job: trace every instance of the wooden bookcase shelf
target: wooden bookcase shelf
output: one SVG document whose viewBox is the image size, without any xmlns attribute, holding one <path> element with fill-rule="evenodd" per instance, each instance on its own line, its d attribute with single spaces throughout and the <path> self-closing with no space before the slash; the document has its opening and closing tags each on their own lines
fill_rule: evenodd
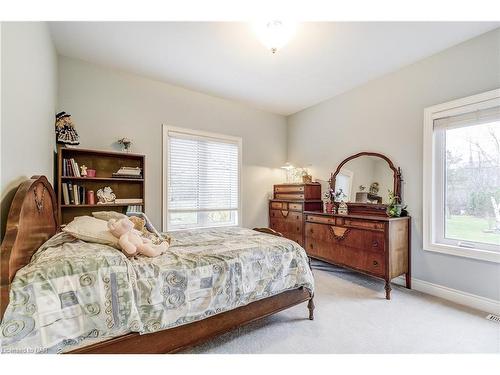
<svg viewBox="0 0 500 375">
<path fill-rule="evenodd" d="M 125 213 L 128 206 L 131 205 L 142 206 L 144 212 L 145 204 L 145 155 L 118 152 L 77 148 L 72 148 L 58 147 L 57 157 L 56 184 L 56 190 L 58 202 L 58 212 L 60 224 L 66 224 L 73 220 L 75 216 L 91 215 L 93 211 L 104 210 L 111 210 Z M 72 204 L 64 204 L 62 189 L 62 182 L 71 182 L 74 184 L 83 186 L 88 190 L 93 190 L 97 201 L 97 190 L 106 186 L 110 186 L 118 199 L 129 198 L 142 199 L 143 204 L 82 204 L 78 205 Z M 85 165 L 90 169 L 96 169 L 96 177 L 86 177 L 62 176 L 63 159 L 71 159 L 72 157 L 80 166 Z M 125 166 L 130 167 L 138 167 L 142 168 L 142 179 L 120 178 L 112 177 L 112 173 Z"/>
</svg>

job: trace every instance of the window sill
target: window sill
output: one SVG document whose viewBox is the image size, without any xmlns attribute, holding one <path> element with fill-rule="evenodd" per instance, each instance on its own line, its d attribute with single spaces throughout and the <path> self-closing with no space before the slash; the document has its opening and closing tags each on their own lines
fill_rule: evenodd
<svg viewBox="0 0 500 375">
<path fill-rule="evenodd" d="M 451 255 L 468 258 L 479 260 L 492 262 L 496 263 L 500 263 L 500 253 L 481 249 L 469 248 L 465 248 L 457 246 L 448 245 L 433 243 L 424 244 L 424 250 L 432 252 L 436 252 Z"/>
</svg>

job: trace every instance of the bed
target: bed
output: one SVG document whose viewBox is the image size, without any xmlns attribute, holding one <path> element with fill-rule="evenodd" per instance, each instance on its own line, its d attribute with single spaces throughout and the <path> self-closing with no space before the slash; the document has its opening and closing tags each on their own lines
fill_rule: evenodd
<svg viewBox="0 0 500 375">
<path fill-rule="evenodd" d="M 304 250 L 293 242 L 266 228 L 251 230 L 240 228 L 212 229 L 174 233 L 174 243 L 167 253 L 157 258 L 127 258 L 120 252 L 108 246 L 83 242 L 59 231 L 55 195 L 51 185 L 44 176 L 35 176 L 19 185 L 10 209 L 0 253 L 1 323 L 2 352 L 22 352 L 28 348 L 30 352 L 105 353 L 171 353 L 180 351 L 240 326 L 307 301 L 309 320 L 313 319 L 314 304 L 313 299 L 314 282 Z"/>
</svg>

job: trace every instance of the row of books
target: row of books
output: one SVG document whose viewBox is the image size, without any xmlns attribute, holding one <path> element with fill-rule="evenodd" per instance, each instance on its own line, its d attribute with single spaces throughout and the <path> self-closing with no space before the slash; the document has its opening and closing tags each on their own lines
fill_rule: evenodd
<svg viewBox="0 0 500 375">
<path fill-rule="evenodd" d="M 114 203 L 119 204 L 141 204 L 143 203 L 143 199 L 139 198 L 116 198 L 114 202 Z"/>
<path fill-rule="evenodd" d="M 69 159 L 64 159 L 63 157 L 62 164 L 62 175 L 65 177 L 81 177 L 80 170 L 78 164 L 73 158 Z"/>
<path fill-rule="evenodd" d="M 62 183 L 62 191 L 64 203 L 66 205 L 72 204 L 71 205 L 87 204 L 86 199 L 86 189 L 85 187 L 68 182 L 69 183 Z"/>
<path fill-rule="evenodd" d="M 112 173 L 113 178 L 114 177 L 124 178 L 137 179 L 141 179 L 142 177 L 142 169 L 138 167 L 122 167 L 116 172 Z"/>
<path fill-rule="evenodd" d="M 142 212 L 142 205 L 128 205 L 127 208 L 126 212 L 128 213 L 133 212 Z"/>
</svg>

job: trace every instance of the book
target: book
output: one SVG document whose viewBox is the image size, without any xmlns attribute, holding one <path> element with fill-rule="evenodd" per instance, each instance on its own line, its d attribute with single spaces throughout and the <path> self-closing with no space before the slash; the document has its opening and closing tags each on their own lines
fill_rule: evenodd
<svg viewBox="0 0 500 375">
<path fill-rule="evenodd" d="M 73 185 L 71 181 L 67 183 L 68 190 L 69 196 L 69 204 L 75 204 L 75 202 L 73 192 Z"/>
<path fill-rule="evenodd" d="M 115 199 L 115 203 L 118 204 L 141 204 L 143 203 L 143 199 L 139 198 L 125 198 L 121 199 Z"/>
<path fill-rule="evenodd" d="M 70 159 L 72 164 L 73 172 L 73 176 L 77 177 L 81 177 L 79 169 L 79 167 L 76 161 L 72 158 L 73 159 Z"/>
<path fill-rule="evenodd" d="M 68 187 L 67 183 L 62 183 L 62 189 L 64 204 L 66 205 L 70 204 L 70 200 L 69 196 Z"/>
<path fill-rule="evenodd" d="M 117 173 L 112 173 L 112 177 L 117 178 L 122 178 L 137 179 L 141 179 L 142 177 L 142 175 L 141 174 L 137 175 L 119 174 Z"/>
<path fill-rule="evenodd" d="M 114 174 L 119 175 L 140 175 L 142 171 L 142 169 L 138 167 L 121 167 L 117 172 L 113 173 L 114 176 Z"/>
<path fill-rule="evenodd" d="M 127 213 L 142 212 L 142 205 L 130 205 L 128 206 L 126 211 Z"/>
<path fill-rule="evenodd" d="M 77 205 L 81 204 L 80 203 L 79 200 L 78 185 L 73 185 L 74 204 Z"/>
</svg>

